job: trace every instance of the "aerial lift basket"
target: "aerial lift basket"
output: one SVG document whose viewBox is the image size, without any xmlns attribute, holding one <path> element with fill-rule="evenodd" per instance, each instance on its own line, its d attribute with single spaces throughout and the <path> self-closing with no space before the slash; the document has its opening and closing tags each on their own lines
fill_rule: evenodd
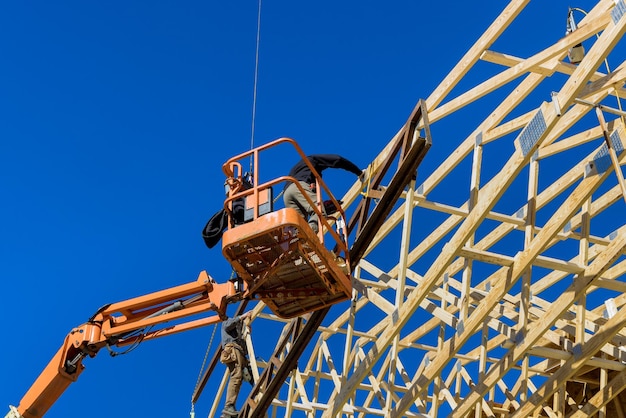
<svg viewBox="0 0 626 418">
<path fill-rule="evenodd" d="M 296 210 L 289 208 L 271 211 L 271 186 L 291 180 L 300 187 L 294 179 L 283 177 L 258 185 L 258 148 L 232 159 L 224 165 L 224 170 L 231 183 L 237 184 L 237 173 L 242 168 L 235 162 L 252 154 L 255 158 L 255 170 L 251 187 L 244 190 L 233 187 L 226 201 L 226 207 L 236 199 L 245 199 L 247 208 L 257 208 L 250 222 L 230 227 L 222 236 L 222 252 L 240 278 L 246 282 L 246 296 L 255 299 L 261 299 L 278 317 L 291 318 L 315 311 L 350 298 L 352 291 L 346 236 L 331 229 L 320 206 L 316 209 L 329 238 L 338 250 L 334 253 L 325 247 L 323 233 L 316 234 L 305 220 Z M 285 142 L 292 143 L 303 159 L 303 153 L 292 139 L 282 138 L 260 148 L 264 149 Z M 323 188 L 332 200 L 334 199 L 318 175 L 318 192 Z M 318 202 L 322 202 L 321 195 L 318 194 Z M 337 207 L 341 206 L 335 201 Z"/>
<path fill-rule="evenodd" d="M 242 225 L 225 232 L 223 239 L 223 253 L 240 277 L 247 281 L 249 294 L 262 301 L 277 315 L 284 318 L 289 318 L 320 309 L 347 299 L 351 296 L 351 283 L 342 259 L 338 258 L 324 247 L 305 220 L 294 209 L 286 208 L 265 215 L 250 223 Z"/>
</svg>

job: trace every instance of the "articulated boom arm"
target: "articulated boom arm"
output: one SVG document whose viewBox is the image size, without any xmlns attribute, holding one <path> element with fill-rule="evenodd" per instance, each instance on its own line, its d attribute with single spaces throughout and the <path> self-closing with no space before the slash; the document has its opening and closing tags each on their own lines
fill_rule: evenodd
<svg viewBox="0 0 626 418">
<path fill-rule="evenodd" d="M 82 361 L 87 356 L 94 357 L 102 347 L 120 347 L 133 345 L 145 340 L 161 337 L 219 322 L 224 319 L 228 303 L 239 301 L 244 289 L 230 281 L 222 284 L 217 283 L 203 270 L 195 282 L 189 283 L 117 303 L 106 305 L 100 309 L 84 324 L 71 330 L 65 339 L 61 347 L 22 399 L 18 407 L 11 407 L 6 418 L 41 418 L 72 382 L 76 381 L 84 368 Z M 202 314 L 210 310 L 215 314 L 185 322 L 181 320 L 192 315 Z"/>
</svg>

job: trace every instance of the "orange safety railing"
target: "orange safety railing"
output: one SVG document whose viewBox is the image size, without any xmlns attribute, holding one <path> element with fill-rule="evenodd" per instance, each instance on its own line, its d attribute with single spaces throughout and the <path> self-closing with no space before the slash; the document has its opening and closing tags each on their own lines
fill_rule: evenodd
<svg viewBox="0 0 626 418">
<path fill-rule="evenodd" d="M 262 192 L 276 185 L 290 182 L 295 184 L 318 216 L 318 237 L 324 245 L 324 230 L 329 233 L 337 254 L 343 253 L 345 259 L 349 263 L 348 241 L 346 228 L 341 228 L 341 233 L 335 231 L 328 219 L 324 215 L 322 193 L 322 188 L 335 206 L 343 219 L 347 219 L 343 209 L 323 180 L 320 175 L 314 168 L 296 141 L 290 138 L 283 137 L 233 157 L 224 163 L 222 168 L 227 178 L 226 183 L 229 187 L 228 194 L 223 206 L 229 213 L 228 229 L 233 228 L 232 214 L 231 210 L 233 202 L 238 199 L 251 199 L 253 210 L 252 222 L 259 217 L 259 207 L 261 203 Z M 316 179 L 317 204 L 313 202 L 296 179 L 289 176 L 282 176 L 259 184 L 260 172 L 260 156 L 261 152 L 283 144 L 291 144 L 299 156 L 307 165 Z M 253 170 L 251 174 L 252 180 L 251 187 L 246 189 L 241 160 L 251 157 Z"/>
</svg>

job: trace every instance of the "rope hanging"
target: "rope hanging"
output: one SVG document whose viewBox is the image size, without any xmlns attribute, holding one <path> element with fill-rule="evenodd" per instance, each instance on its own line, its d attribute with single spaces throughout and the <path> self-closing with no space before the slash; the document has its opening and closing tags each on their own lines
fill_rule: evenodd
<svg viewBox="0 0 626 418">
<path fill-rule="evenodd" d="M 195 404 L 193 401 L 193 394 L 195 394 L 199 386 L 204 370 L 208 356 L 210 351 L 217 327 L 217 325 L 214 325 L 210 340 L 208 344 L 202 364 L 199 373 L 193 392 L 192 396 L 191 405 L 190 418 L 195 418 Z"/>
</svg>

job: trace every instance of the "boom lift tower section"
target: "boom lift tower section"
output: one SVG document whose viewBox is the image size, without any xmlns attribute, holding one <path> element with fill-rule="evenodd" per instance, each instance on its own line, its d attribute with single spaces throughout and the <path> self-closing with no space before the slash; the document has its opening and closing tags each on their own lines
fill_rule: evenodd
<svg viewBox="0 0 626 418">
<path fill-rule="evenodd" d="M 85 357 L 95 357 L 102 348 L 129 347 L 154 338 L 166 336 L 217 323 L 225 318 L 227 304 L 241 300 L 242 294 L 241 289 L 237 289 L 234 282 L 217 283 L 204 271 L 199 274 L 197 281 L 124 301 L 103 306 L 84 324 L 71 330 L 56 354 L 23 397 L 18 407 L 11 407 L 7 418 L 41 418 L 67 388 L 72 383 L 76 381 L 85 368 L 82 362 Z M 188 316 L 201 316 L 193 320 L 185 321 Z"/>
<path fill-rule="evenodd" d="M 256 386 L 242 411 L 250 416 L 302 414 L 306 416 L 509 417 L 626 416 L 624 369 L 626 337 L 626 215 L 623 167 L 626 162 L 626 129 L 621 105 L 626 77 L 623 36 L 626 31 L 626 3 L 622 0 L 599 0 L 570 33 L 530 49 L 537 52 L 523 58 L 491 49 L 504 33 L 522 38 L 534 24 L 517 25 L 520 18 L 538 15 L 527 0 L 512 0 L 426 100 L 424 116 L 436 138 L 457 115 L 470 114 L 475 120 L 470 126 L 453 125 L 460 138 L 419 182 L 410 186 L 367 244 L 359 258 L 353 251 L 353 302 L 343 310 L 323 310 L 280 326 L 286 336 L 268 362 L 258 364 L 269 383 Z M 586 54 L 569 63 L 568 52 L 583 43 Z M 396 136 L 372 163 L 375 167 L 385 160 Z M 351 203 L 361 190 L 355 186 L 342 200 Z M 563 1 L 563 14 L 555 24 L 564 24 L 569 4 Z M 254 320 L 275 322 L 277 318 L 261 313 Z M 397 255 L 389 267 L 389 253 L 395 249 Z M 445 135 L 449 144 L 454 141 L 454 133 Z M 607 60 L 615 70 L 604 69 Z"/>
</svg>

